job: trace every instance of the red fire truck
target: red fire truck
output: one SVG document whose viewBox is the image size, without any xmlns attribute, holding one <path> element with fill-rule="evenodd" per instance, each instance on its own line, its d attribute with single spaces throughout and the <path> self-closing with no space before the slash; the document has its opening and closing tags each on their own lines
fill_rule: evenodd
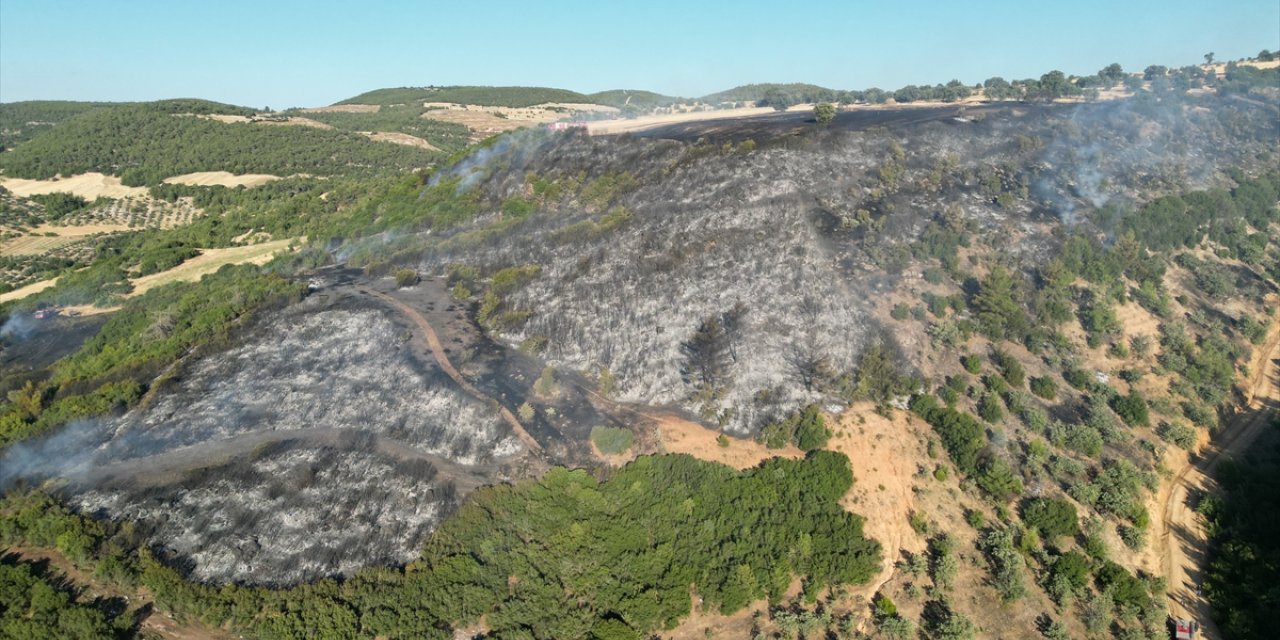
<svg viewBox="0 0 1280 640">
<path fill-rule="evenodd" d="M 1195 640 L 1198 630 L 1198 624 L 1191 620 L 1183 619 L 1177 619 L 1174 624 L 1175 630 L 1174 640 Z"/>
</svg>

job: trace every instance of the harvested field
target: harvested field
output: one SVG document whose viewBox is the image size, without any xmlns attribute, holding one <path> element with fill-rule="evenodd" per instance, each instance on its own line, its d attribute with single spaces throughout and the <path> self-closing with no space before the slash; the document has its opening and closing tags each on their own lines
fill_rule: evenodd
<svg viewBox="0 0 1280 640">
<path fill-rule="evenodd" d="M 35 234 L 14 239 L 0 244 L 0 255 L 11 256 L 30 256 L 44 254 L 79 241 L 82 236 L 64 235 L 47 236 L 40 234 Z"/>
<path fill-rule="evenodd" d="M 307 126 L 322 129 L 332 129 L 333 127 L 325 123 L 306 118 L 270 116 L 264 117 L 251 117 L 235 115 L 214 114 L 210 115 L 201 115 L 196 117 L 232 124 L 244 123 L 286 126 Z"/>
<path fill-rule="evenodd" d="M 21 299 L 40 292 L 55 285 L 58 280 L 56 278 L 38 282 L 4 293 L 0 293 L 0 303 Z"/>
<path fill-rule="evenodd" d="M 140 295 L 155 287 L 174 282 L 186 282 L 195 281 L 229 264 L 251 263 L 261 265 L 269 261 L 296 240 L 286 239 L 247 246 L 212 249 L 206 249 L 200 255 L 185 262 L 172 269 L 133 280 L 134 289 L 128 297 Z M 0 302 L 21 299 L 38 293 L 56 284 L 56 278 L 34 283 L 0 295 Z M 101 313 L 102 309 L 95 307 L 84 307 L 79 310 L 85 313 Z"/>
<path fill-rule="evenodd" d="M 50 275 L 48 269 L 52 267 L 56 270 L 89 264 L 96 254 L 98 237 L 148 228 L 171 228 L 190 223 L 201 213 L 193 204 L 190 198 L 180 198 L 173 203 L 153 199 L 132 197 L 121 200 L 110 200 L 107 204 L 80 211 L 58 219 L 56 224 L 45 223 L 28 226 L 45 218 L 42 207 L 32 216 L 11 219 L 0 226 L 0 255 L 11 258 L 0 271 L 0 283 L 20 287 Z"/>
<path fill-rule="evenodd" d="M 345 113 L 376 113 L 381 109 L 381 105 L 348 104 L 343 105 L 330 105 L 330 106 L 301 109 L 303 113 L 324 113 L 328 112 Z"/>
<path fill-rule="evenodd" d="M 215 272 L 223 266 L 230 264 L 250 263 L 260 265 L 269 261 L 278 253 L 286 249 L 295 239 L 285 239 L 255 245 L 204 250 L 201 255 L 191 259 L 172 269 L 133 280 L 134 292 L 130 295 L 140 295 L 152 288 L 173 282 L 198 280 L 205 275 Z"/>
<path fill-rule="evenodd" d="M 658 127 L 688 122 L 726 118 L 736 118 L 765 115 L 777 112 L 769 107 L 744 107 L 742 108 L 715 110 L 705 110 L 644 116 L 630 119 L 616 119 L 596 121 L 588 124 L 588 131 L 593 135 L 607 135 L 641 131 Z"/>
<path fill-rule="evenodd" d="M 478 139 L 494 134 L 535 125 L 559 121 L 574 117 L 578 114 L 610 114 L 619 112 L 616 108 L 591 104 L 563 104 L 551 103 L 523 108 L 496 107 L 447 103 L 428 103 L 422 105 L 428 109 L 421 118 L 465 125 L 473 132 L 473 138 Z"/>
<path fill-rule="evenodd" d="M 193 186 L 222 186 L 230 188 L 241 186 L 248 188 L 256 187 L 281 178 L 277 176 L 266 174 L 252 174 L 236 175 L 226 171 L 208 171 L 204 172 L 197 172 L 166 178 L 163 182 L 169 184 L 181 184 Z"/>
<path fill-rule="evenodd" d="M 73 194 L 91 200 L 101 197 L 116 198 L 148 196 L 148 190 L 144 187 L 125 187 L 119 178 L 94 172 L 69 177 L 52 180 L 32 180 L 16 178 L 0 178 L 0 185 L 7 189 L 15 195 L 23 197 L 34 195 L 63 192 Z"/>
<path fill-rule="evenodd" d="M 439 151 L 439 149 L 423 139 L 408 134 L 397 132 L 378 132 L 359 132 L 374 141 L 387 142 L 421 148 L 430 151 Z"/>
</svg>

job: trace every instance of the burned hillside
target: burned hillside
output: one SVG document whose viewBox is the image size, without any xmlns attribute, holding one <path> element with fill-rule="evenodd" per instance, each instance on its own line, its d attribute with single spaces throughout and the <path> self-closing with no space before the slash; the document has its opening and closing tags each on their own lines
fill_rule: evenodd
<svg viewBox="0 0 1280 640">
<path fill-rule="evenodd" d="M 1166 96 L 1087 104 L 1011 106 L 878 122 L 825 129 L 812 124 L 798 135 L 792 114 L 779 115 L 775 130 L 754 119 L 744 125 L 761 139 L 741 139 L 720 123 L 684 125 L 677 138 L 689 140 L 697 126 L 707 126 L 708 137 L 691 143 L 645 137 L 520 136 L 476 153 L 451 173 L 496 211 L 446 238 L 431 239 L 419 270 L 447 273 L 479 302 L 478 320 L 511 346 L 537 350 L 552 366 L 608 380 L 620 400 L 681 406 L 735 433 L 750 433 L 806 403 L 835 400 L 864 347 L 881 332 L 868 309 L 903 279 L 921 275 L 903 271 L 915 259 L 942 258 L 954 268 L 958 250 L 973 237 L 998 240 L 1002 251 L 1027 278 L 1065 231 L 1084 230 L 1109 243 L 1121 212 L 1178 189 L 1226 184 L 1222 168 L 1254 165 L 1269 152 L 1277 133 L 1276 107 L 1242 98 Z"/>
<path fill-rule="evenodd" d="M 71 502 L 87 512 L 137 522 L 154 543 L 202 581 L 287 584 L 345 573 L 373 564 L 400 564 L 412 560 L 428 534 L 472 489 L 510 477 L 525 449 L 492 407 L 462 392 L 434 362 L 411 349 L 412 327 L 394 312 L 337 287 L 263 321 L 245 335 L 240 346 L 199 359 L 153 390 L 153 398 L 121 417 L 81 421 L 52 436 L 7 451 L 4 479 L 62 477 Z"/>
</svg>

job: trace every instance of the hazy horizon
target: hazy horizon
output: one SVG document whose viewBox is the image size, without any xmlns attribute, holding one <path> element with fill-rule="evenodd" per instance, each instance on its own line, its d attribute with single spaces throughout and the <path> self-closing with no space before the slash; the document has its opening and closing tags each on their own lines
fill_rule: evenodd
<svg viewBox="0 0 1280 640">
<path fill-rule="evenodd" d="M 1052 69 L 1085 76 L 1115 61 L 1132 71 L 1154 63 L 1173 67 L 1198 63 L 1212 50 L 1220 61 L 1248 57 L 1277 46 L 1280 4 L 1256 0 L 1208 10 L 1204 3 L 1147 1 L 1118 6 L 1098 0 L 1044 7 L 993 1 L 938 7 L 922 1 L 890 8 L 874 3 L 810 3 L 803 11 L 763 2 L 713 3 L 692 7 L 665 1 L 620 7 L 598 7 L 573 0 L 540 7 L 504 2 L 434 7 L 387 1 L 360 4 L 278 2 L 268 5 L 239 1 L 193 6 L 147 1 L 129 4 L 7 0 L 0 8 L 0 102 L 51 100 L 137 101 L 179 97 L 197 97 L 256 107 L 320 106 L 383 87 L 442 85 L 552 86 L 587 93 L 610 89 L 640 89 L 693 98 L 743 84 L 767 82 L 805 82 L 841 89 L 944 83 L 955 78 L 971 85 L 992 76 L 1032 78 Z M 900 34 L 921 33 L 915 41 Z"/>
</svg>

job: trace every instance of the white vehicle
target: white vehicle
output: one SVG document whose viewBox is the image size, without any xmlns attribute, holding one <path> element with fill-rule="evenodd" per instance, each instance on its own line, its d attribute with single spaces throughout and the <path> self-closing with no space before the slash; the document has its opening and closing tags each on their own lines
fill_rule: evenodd
<svg viewBox="0 0 1280 640">
<path fill-rule="evenodd" d="M 1191 620 L 1181 619 L 1175 620 L 1175 640 L 1195 640 L 1198 632 L 1198 624 Z"/>
</svg>

